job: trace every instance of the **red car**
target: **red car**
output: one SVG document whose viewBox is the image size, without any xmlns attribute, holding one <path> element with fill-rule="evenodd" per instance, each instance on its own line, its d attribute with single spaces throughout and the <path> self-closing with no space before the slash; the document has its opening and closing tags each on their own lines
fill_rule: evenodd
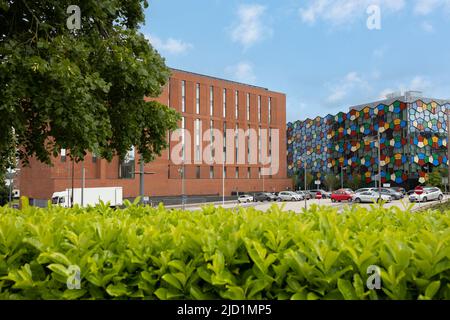
<svg viewBox="0 0 450 320">
<path fill-rule="evenodd" d="M 352 201 L 352 196 L 353 196 L 352 192 L 345 190 L 338 190 L 334 192 L 333 192 L 331 196 L 331 201 L 334 202 L 348 201 Z"/>
</svg>

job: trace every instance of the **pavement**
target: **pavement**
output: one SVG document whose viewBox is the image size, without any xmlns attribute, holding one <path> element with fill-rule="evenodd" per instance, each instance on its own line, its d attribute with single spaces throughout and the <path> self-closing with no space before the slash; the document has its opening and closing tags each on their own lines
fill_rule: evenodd
<svg viewBox="0 0 450 320">
<path fill-rule="evenodd" d="M 282 205 L 284 211 L 293 211 L 300 214 L 305 208 L 305 201 L 267 202 L 255 202 L 239 204 L 237 201 L 228 201 L 222 206 L 222 202 L 216 203 L 210 203 L 206 205 L 213 205 L 216 207 L 221 207 L 230 209 L 240 207 L 253 207 L 258 210 L 265 211 L 269 209 L 274 204 L 278 205 L 281 209 Z M 306 201 L 306 208 L 308 208 L 314 204 L 321 206 L 329 206 L 338 209 L 339 212 L 343 211 L 346 207 L 356 205 L 369 208 L 374 204 L 366 203 L 361 203 L 357 204 L 349 202 L 332 203 L 330 199 L 320 199 L 322 200 L 313 199 Z M 424 203 L 410 203 L 406 197 L 401 200 L 395 200 L 389 203 L 385 203 L 383 206 L 387 208 L 392 207 L 397 207 L 403 210 L 407 209 L 411 205 L 413 205 L 413 211 L 425 209 L 435 204 L 439 203 L 439 201 L 431 201 Z M 193 211 L 201 209 L 205 204 L 193 204 L 186 206 L 186 210 Z M 445 202 L 449 200 L 450 196 L 446 195 L 442 201 Z M 180 206 L 172 206 L 172 208 L 176 208 Z"/>
</svg>

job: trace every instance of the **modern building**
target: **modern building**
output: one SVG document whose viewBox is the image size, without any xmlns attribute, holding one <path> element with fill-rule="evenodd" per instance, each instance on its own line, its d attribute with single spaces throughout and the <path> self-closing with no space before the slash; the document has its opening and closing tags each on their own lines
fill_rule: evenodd
<svg viewBox="0 0 450 320">
<path fill-rule="evenodd" d="M 287 127 L 288 149 L 288 176 L 297 175 L 302 179 L 305 160 L 307 171 L 313 173 L 314 178 L 323 181 L 326 174 L 342 175 L 347 181 L 361 180 L 360 186 L 373 186 L 378 180 L 378 131 L 380 132 L 381 164 L 381 183 L 409 187 L 426 182 L 428 174 L 436 168 L 448 168 L 447 147 L 447 111 L 450 107 L 450 101 L 420 97 L 422 93 L 410 91 L 398 96 L 391 96 L 385 100 L 351 107 L 349 112 L 342 112 L 332 115 L 288 123 Z"/>
<path fill-rule="evenodd" d="M 284 94 L 259 87 L 179 70 L 172 69 L 172 74 L 158 101 L 179 111 L 183 117 L 178 126 L 184 130 L 182 141 L 182 162 L 173 158 L 173 150 L 179 146 L 180 141 L 170 141 L 170 145 L 157 160 L 145 166 L 145 171 L 155 173 L 151 175 L 145 175 L 145 196 L 176 196 L 182 194 L 183 180 L 186 195 L 222 195 L 224 187 L 224 194 L 228 196 L 237 192 L 278 191 L 287 189 L 292 187 L 291 179 L 287 178 L 286 155 L 286 98 Z M 21 172 L 21 194 L 36 199 L 49 199 L 53 192 L 71 188 L 73 172 L 75 188 L 81 187 L 82 179 L 82 168 L 85 168 L 85 187 L 123 186 L 124 197 L 131 198 L 139 196 L 139 177 L 136 173 L 139 169 L 138 156 L 132 149 L 123 163 L 116 157 L 110 163 L 89 153 L 83 163 L 73 164 L 62 149 L 61 155 L 53 160 L 53 166 L 49 166 L 32 159 L 29 167 L 24 167 Z M 204 134 L 207 129 L 216 129 L 216 135 L 223 135 L 224 130 L 229 132 L 226 138 L 226 165 L 218 161 L 211 163 L 205 159 L 205 149 L 211 142 L 204 139 Z M 265 168 L 271 167 L 261 158 L 266 152 L 271 161 L 278 160 L 279 166 L 269 174 L 265 173 Z M 211 147 L 210 156 L 216 160 L 222 153 Z M 257 159 L 250 159 L 251 150 L 257 147 Z M 257 134 L 253 144 L 249 133 L 249 129 Z M 242 129 L 243 133 L 235 134 L 235 129 Z M 217 137 L 210 136 L 214 140 L 222 140 Z M 192 159 L 185 158 L 192 153 Z M 274 153 L 271 148 L 278 148 Z M 183 167 L 185 174 L 182 180 Z M 229 142 L 233 147 L 230 151 Z"/>
</svg>

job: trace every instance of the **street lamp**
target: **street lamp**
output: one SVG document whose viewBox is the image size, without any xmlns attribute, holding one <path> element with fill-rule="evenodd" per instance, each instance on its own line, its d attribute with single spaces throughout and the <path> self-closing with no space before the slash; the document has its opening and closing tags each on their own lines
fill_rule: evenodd
<svg viewBox="0 0 450 320">
<path fill-rule="evenodd" d="M 181 175 L 182 181 L 182 209 L 185 210 L 185 164 L 183 160 L 182 165 L 182 167 L 178 169 L 179 174 Z"/>
<path fill-rule="evenodd" d="M 347 169 L 347 167 L 341 166 L 341 189 L 345 188 L 344 187 L 343 182 L 343 171 Z"/>
<path fill-rule="evenodd" d="M 304 168 L 304 197 L 305 211 L 307 208 L 307 198 L 306 193 L 307 195 L 307 179 L 306 175 L 307 171 L 307 167 L 306 158 L 301 158 L 302 162 L 303 160 Z"/>
<path fill-rule="evenodd" d="M 380 136 L 380 132 L 378 128 L 377 132 L 377 136 L 378 152 L 378 185 L 379 201 L 381 201 L 381 149 Z M 366 141 L 371 142 L 376 141 L 374 140 L 370 140 L 366 138 Z M 374 138 L 373 136 L 370 138 Z"/>
<path fill-rule="evenodd" d="M 144 193 L 144 175 L 149 175 L 156 174 L 156 172 L 145 172 L 144 169 L 144 160 L 142 155 L 141 154 L 140 163 L 140 169 L 138 172 L 134 172 L 134 174 L 139 174 L 140 176 L 140 183 L 139 187 L 140 201 L 141 205 L 143 203 Z"/>
</svg>

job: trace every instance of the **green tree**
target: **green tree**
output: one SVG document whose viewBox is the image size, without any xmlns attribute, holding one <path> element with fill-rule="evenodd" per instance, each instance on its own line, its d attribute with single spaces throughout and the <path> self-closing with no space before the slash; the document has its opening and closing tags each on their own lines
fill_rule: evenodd
<svg viewBox="0 0 450 320">
<path fill-rule="evenodd" d="M 334 191 L 339 185 L 339 181 L 338 177 L 334 174 L 332 173 L 326 174 L 324 182 L 326 186 L 330 191 Z"/>
<path fill-rule="evenodd" d="M 4 172 L 11 151 L 15 151 L 20 159 L 25 162 L 32 156 L 45 163 L 51 163 L 51 157 L 57 155 L 62 148 L 69 150 L 69 156 L 78 161 L 82 160 L 88 151 L 94 152 L 109 160 L 115 155 L 123 156 L 134 145 L 146 162 L 150 162 L 167 147 L 166 139 L 167 131 L 175 128 L 179 117 L 176 111 L 154 101 L 146 102 L 143 97 L 153 98 L 160 94 L 171 72 L 165 65 L 164 60 L 138 30 L 144 20 L 144 10 L 149 4 L 144 0 L 115 1 L 111 0 L 100 1 L 86 0 L 77 2 L 81 10 L 81 30 L 69 30 L 66 24 L 70 14 L 66 13 L 68 6 L 74 4 L 72 0 L 36 0 L 22 1 L 0 0 L 0 96 L 0 169 Z"/>
<path fill-rule="evenodd" d="M 360 188 L 361 187 L 362 179 L 361 175 L 357 173 L 356 173 L 352 175 L 352 179 L 347 182 L 348 185 L 351 189 L 356 190 Z"/>
<path fill-rule="evenodd" d="M 441 173 L 437 170 L 436 170 L 431 173 L 429 173 L 428 178 L 427 184 L 428 186 L 441 187 L 442 183 L 442 178 Z"/>
<path fill-rule="evenodd" d="M 305 188 L 306 190 L 309 189 L 313 181 L 314 177 L 310 172 L 307 172 L 306 175 L 306 188 Z M 302 184 L 304 185 L 304 181 Z"/>
</svg>

